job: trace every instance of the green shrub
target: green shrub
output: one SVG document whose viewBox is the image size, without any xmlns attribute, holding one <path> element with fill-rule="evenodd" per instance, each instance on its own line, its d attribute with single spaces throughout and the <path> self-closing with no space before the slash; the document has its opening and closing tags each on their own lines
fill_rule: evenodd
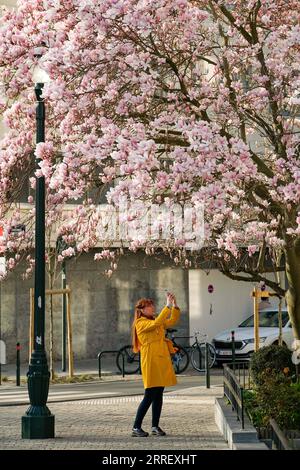
<svg viewBox="0 0 300 470">
<path fill-rule="evenodd" d="M 248 415 L 250 419 L 254 426 L 259 427 L 263 426 L 265 421 L 265 413 L 263 409 L 261 408 L 257 402 L 257 395 L 256 391 L 250 390 L 244 390 L 243 392 L 244 404 L 245 407 Z"/>
<path fill-rule="evenodd" d="M 291 359 L 291 351 L 285 346 L 273 345 L 263 347 L 253 354 L 251 358 L 250 365 L 251 375 L 255 385 L 262 385 L 265 377 L 270 373 L 281 374 L 284 370 L 284 375 L 279 375 L 278 378 L 280 377 L 291 376 L 295 371 L 295 367 Z"/>
<path fill-rule="evenodd" d="M 275 419 L 281 429 L 296 429 L 300 430 L 300 387 L 299 383 L 292 383 L 295 376 L 295 367 L 291 360 L 291 353 L 285 346 L 271 345 L 260 349 L 251 357 L 250 368 L 252 377 L 255 387 L 253 391 L 248 391 L 244 393 L 244 400 L 247 411 L 254 425 L 260 427 L 267 426 L 271 418 Z"/>
<path fill-rule="evenodd" d="M 244 391 L 244 403 L 248 414 L 254 426 L 259 427 L 267 427 L 269 423 L 270 418 L 274 418 L 281 429 L 293 429 L 300 430 L 300 391 L 299 384 L 291 383 L 291 378 L 282 373 L 270 372 L 264 378 L 263 383 L 254 390 L 250 391 Z"/>
<path fill-rule="evenodd" d="M 278 373 L 273 370 L 264 376 L 263 383 L 257 387 L 255 397 L 255 403 L 257 407 L 261 412 L 263 425 L 267 425 L 270 418 L 274 418 L 281 429 L 300 429 L 300 391 L 298 387 L 291 383 L 291 378 L 283 373 Z"/>
<path fill-rule="evenodd" d="M 297 389 L 300 394 L 300 382 L 295 382 L 297 383 L 292 383 L 291 385 L 296 391 Z"/>
</svg>

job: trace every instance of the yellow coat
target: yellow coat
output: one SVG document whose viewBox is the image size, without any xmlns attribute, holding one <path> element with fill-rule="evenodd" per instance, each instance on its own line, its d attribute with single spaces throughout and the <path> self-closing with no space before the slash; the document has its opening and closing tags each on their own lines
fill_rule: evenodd
<svg viewBox="0 0 300 470">
<path fill-rule="evenodd" d="M 143 317 L 138 318 L 135 325 L 137 336 L 141 346 L 141 368 L 144 388 L 159 387 L 165 387 L 177 384 L 177 382 L 172 363 L 168 346 L 165 340 L 165 329 L 173 326 L 178 322 L 180 314 L 179 308 L 171 307 L 173 308 L 164 307 L 159 315 L 154 321 Z"/>
</svg>

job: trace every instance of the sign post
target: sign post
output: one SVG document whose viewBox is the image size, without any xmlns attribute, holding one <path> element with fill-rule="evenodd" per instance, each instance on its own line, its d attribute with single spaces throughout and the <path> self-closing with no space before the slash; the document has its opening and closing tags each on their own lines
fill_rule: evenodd
<svg viewBox="0 0 300 470">
<path fill-rule="evenodd" d="M 258 299 L 259 291 L 257 287 L 255 287 L 254 292 L 254 336 L 255 342 L 254 341 L 255 351 L 258 351 L 259 347 L 259 316 Z"/>
<path fill-rule="evenodd" d="M 252 296 L 254 299 L 254 348 L 255 352 L 258 351 L 259 347 L 259 299 L 262 297 L 270 297 L 270 295 L 269 291 L 264 290 L 260 290 L 259 288 L 255 286 L 252 292 Z"/>
</svg>

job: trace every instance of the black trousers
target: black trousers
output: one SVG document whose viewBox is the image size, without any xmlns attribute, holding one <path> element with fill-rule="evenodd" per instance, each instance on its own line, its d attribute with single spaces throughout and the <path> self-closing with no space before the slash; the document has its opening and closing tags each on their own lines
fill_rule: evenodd
<svg viewBox="0 0 300 470">
<path fill-rule="evenodd" d="M 138 408 L 133 428 L 141 428 L 143 420 L 151 404 L 152 404 L 152 427 L 158 427 L 162 408 L 163 400 L 163 395 L 164 387 L 153 387 L 149 388 L 146 388 L 144 397 Z"/>
</svg>

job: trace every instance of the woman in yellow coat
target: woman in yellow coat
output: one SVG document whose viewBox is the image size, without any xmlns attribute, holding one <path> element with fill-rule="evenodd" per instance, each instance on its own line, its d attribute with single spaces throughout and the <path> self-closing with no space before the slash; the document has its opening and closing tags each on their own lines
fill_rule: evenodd
<svg viewBox="0 0 300 470">
<path fill-rule="evenodd" d="M 132 327 L 133 339 L 133 351 L 141 353 L 141 367 L 142 375 L 145 391 L 145 395 L 138 409 L 132 432 L 132 437 L 147 437 L 149 434 L 142 429 L 142 421 L 152 403 L 152 435 L 159 436 L 163 436 L 167 434 L 159 427 L 159 422 L 163 400 L 163 393 L 164 387 L 175 385 L 177 382 L 172 363 L 168 344 L 165 338 L 165 329 L 174 325 L 179 321 L 180 312 L 173 294 L 167 293 L 167 304 L 156 319 L 154 316 L 154 303 L 152 299 L 141 299 L 136 303 L 135 310 L 135 315 Z"/>
</svg>

